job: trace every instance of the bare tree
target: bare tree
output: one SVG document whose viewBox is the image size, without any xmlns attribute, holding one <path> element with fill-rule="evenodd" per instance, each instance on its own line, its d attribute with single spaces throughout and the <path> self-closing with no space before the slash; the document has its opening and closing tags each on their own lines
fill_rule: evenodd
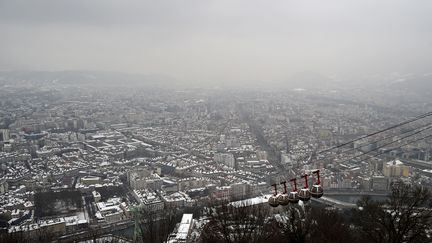
<svg viewBox="0 0 432 243">
<path fill-rule="evenodd" d="M 162 240 L 160 239 L 157 240 L 158 236 L 157 235 L 158 229 L 157 224 L 158 216 L 156 212 L 152 211 L 149 210 L 143 207 L 141 207 L 134 212 L 135 218 L 135 234 L 140 241 L 143 242 L 159 242 Z"/>
<path fill-rule="evenodd" d="M 143 242 L 149 242 L 153 243 L 158 242 L 164 242 L 168 236 L 171 231 L 172 231 L 182 212 L 174 209 L 175 208 L 169 208 L 162 211 L 157 211 L 151 210 L 145 207 L 141 207 L 136 209 L 134 213 L 135 223 L 135 230 L 138 241 Z"/>
<path fill-rule="evenodd" d="M 317 208 L 312 208 L 311 213 L 311 226 L 309 227 L 310 233 L 309 238 L 307 242 L 315 243 L 324 242 L 340 243 L 349 242 L 354 242 L 355 238 L 353 237 L 353 233 L 348 222 L 343 217 L 341 213 L 335 209 Z"/>
<path fill-rule="evenodd" d="M 45 227 L 39 227 L 36 231 L 34 237 L 32 237 L 34 241 L 35 239 L 36 241 L 37 242 L 48 242 L 52 241 L 55 237 L 55 234 L 51 232 Z"/>
<path fill-rule="evenodd" d="M 269 229 L 268 219 L 269 215 L 269 209 L 267 205 L 249 205 L 245 204 L 237 206 L 223 204 L 223 205 L 208 208 L 206 215 L 208 219 L 208 223 L 204 226 L 201 237 L 203 242 L 245 243 L 252 242 L 263 242 L 271 237 L 273 233 Z"/>
<path fill-rule="evenodd" d="M 292 205 L 285 207 L 280 216 L 280 218 L 275 221 L 276 225 L 277 225 L 280 232 L 280 237 L 282 242 L 287 242 L 298 243 L 307 242 L 308 237 L 309 238 L 311 227 L 310 228 L 312 221 L 310 215 L 310 206 L 302 207 L 298 205 Z"/>
<path fill-rule="evenodd" d="M 21 243 L 28 242 L 28 240 L 27 238 L 22 231 L 18 232 L 12 233 L 3 232 L 5 233 L 0 233 L 0 243 Z"/>
<path fill-rule="evenodd" d="M 374 201 L 369 198 L 364 198 L 358 202 L 359 210 L 355 210 L 354 214 L 354 218 L 358 227 L 361 231 L 361 236 L 364 241 L 375 242 L 386 242 L 390 243 L 397 242 L 426 242 L 431 240 L 427 238 L 427 231 L 431 229 L 432 211 L 430 207 L 432 203 L 431 191 L 421 187 L 408 185 L 401 182 L 393 183 L 391 194 L 386 202 L 378 202 Z"/>
<path fill-rule="evenodd" d="M 273 242 L 291 242 L 295 243 L 312 242 L 331 242 L 336 243 L 341 242 L 353 242 L 352 232 L 348 223 L 336 209 L 329 209 L 322 207 L 311 207 L 311 204 L 301 205 L 296 204 L 285 207 L 276 215 L 272 217 L 271 223 L 273 226 L 269 228 L 274 236 Z"/>
</svg>

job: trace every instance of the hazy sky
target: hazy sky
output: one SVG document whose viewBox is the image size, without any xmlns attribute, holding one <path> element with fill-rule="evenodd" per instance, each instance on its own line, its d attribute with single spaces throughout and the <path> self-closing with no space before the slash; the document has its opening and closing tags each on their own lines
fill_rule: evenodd
<svg viewBox="0 0 432 243">
<path fill-rule="evenodd" d="M 432 1 L 428 0 L 281 0 L 171 0 L 136 1 L 122 0 L 0 0 L 0 70 L 30 69 L 35 70 L 106 70 L 168 75 L 178 79 L 207 81 L 282 80 L 297 72 L 312 71 L 326 75 L 350 73 L 399 72 L 430 72 L 432 61 Z"/>
</svg>

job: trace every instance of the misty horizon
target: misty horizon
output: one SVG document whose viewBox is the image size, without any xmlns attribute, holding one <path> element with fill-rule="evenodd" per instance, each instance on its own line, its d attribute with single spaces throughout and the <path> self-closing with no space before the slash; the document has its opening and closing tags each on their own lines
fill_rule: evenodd
<svg viewBox="0 0 432 243">
<path fill-rule="evenodd" d="M 407 1 L 371 1 L 351 2 L 332 0 L 324 4 L 317 1 L 302 3 L 291 1 L 281 1 L 271 2 L 254 0 L 250 1 L 200 1 L 176 2 L 128 1 L 75 1 L 71 3 L 64 1 L 0 1 L 0 28 L 4 34 L 0 50 L 0 71 L 25 70 L 54 71 L 71 70 L 88 70 L 109 71 L 168 77 L 173 82 L 200 84 L 233 84 L 289 83 L 297 75 L 306 73 L 323 77 L 322 82 L 363 82 L 365 76 L 398 74 L 405 75 L 420 75 L 430 73 L 432 33 L 428 30 L 432 22 L 430 14 L 432 3 L 420 0 L 414 4 Z"/>
</svg>

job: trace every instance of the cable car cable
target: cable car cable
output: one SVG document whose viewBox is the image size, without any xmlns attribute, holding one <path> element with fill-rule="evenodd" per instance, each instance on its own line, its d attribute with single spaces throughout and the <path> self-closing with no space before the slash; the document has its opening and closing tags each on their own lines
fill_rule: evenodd
<svg viewBox="0 0 432 243">
<path fill-rule="evenodd" d="M 350 141 L 318 152 L 316 152 L 311 155 L 305 156 L 311 158 L 323 153 L 326 152 L 339 148 L 360 140 L 388 131 L 407 124 L 420 120 L 427 117 L 432 116 L 432 112 L 429 112 L 418 116 L 414 118 L 400 123 L 384 129 L 365 135 Z M 363 145 L 357 148 L 350 149 L 342 152 L 343 153 L 349 152 L 353 150 L 367 146 L 373 143 L 379 142 L 393 137 L 398 136 L 399 135 L 392 135 Z M 411 129 L 412 130 L 402 132 L 400 135 L 419 129 L 432 124 L 432 123 L 430 123 L 417 128 Z M 299 160 L 302 160 L 306 158 L 303 158 Z"/>
<path fill-rule="evenodd" d="M 354 142 L 373 136 L 390 130 L 416 121 L 427 117 L 432 116 L 432 112 L 428 112 L 428 113 L 423 114 L 416 117 L 412 119 L 396 124 L 381 130 L 365 135 L 350 141 L 344 143 L 321 151 L 316 154 L 319 154 L 342 147 L 343 147 Z"/>
<path fill-rule="evenodd" d="M 357 158 L 375 151 L 379 149 L 383 148 L 389 145 L 400 141 L 401 140 L 414 136 L 424 131 L 432 128 L 432 126 L 428 126 L 414 133 L 403 137 L 398 140 L 387 143 L 378 147 L 367 152 L 365 152 L 359 155 L 357 155 L 348 159 L 344 160 L 341 162 L 338 163 L 344 163 L 356 158 Z"/>
<path fill-rule="evenodd" d="M 408 130 L 396 135 L 392 135 L 382 138 L 378 140 L 367 143 L 360 146 L 356 148 L 352 148 L 341 152 L 342 153 L 336 154 L 334 154 L 333 157 L 334 157 L 343 153 L 351 152 L 351 151 L 359 149 L 363 147 L 371 145 L 371 144 L 380 142 L 385 140 L 399 136 L 406 133 L 412 132 L 418 129 L 422 129 L 421 131 L 428 129 L 430 128 L 425 128 L 431 125 L 432 125 L 432 123 L 429 123 L 413 129 Z M 401 140 L 416 134 L 418 134 L 418 132 L 417 132 L 413 134 L 399 139 L 397 140 Z M 313 154 L 310 156 L 309 157 L 315 156 L 315 157 L 320 153 L 315 153 L 317 154 Z M 383 146 L 376 148 L 378 149 L 384 147 L 385 145 Z M 387 145 L 397 142 L 395 141 L 388 144 Z M 368 153 L 371 152 L 373 151 L 369 151 Z M 356 157 L 351 158 L 352 159 Z M 347 161 L 342 161 L 345 162 Z"/>
<path fill-rule="evenodd" d="M 358 150 L 359 149 L 370 145 L 374 143 L 376 143 L 392 138 L 402 135 L 406 133 L 412 132 L 418 129 L 419 129 L 432 125 L 432 123 L 427 123 L 429 124 L 423 125 L 423 126 L 408 130 L 403 132 L 399 134 L 393 135 L 388 136 L 375 141 L 369 142 L 360 146 L 356 148 L 352 148 L 344 151 L 341 152 L 343 153 L 350 152 L 354 150 Z"/>
<path fill-rule="evenodd" d="M 422 140 L 432 137 L 432 134 L 431 134 L 429 135 L 428 135 L 424 137 L 414 140 L 404 144 L 397 147 L 395 148 L 397 149 L 401 148 L 405 146 Z M 386 152 L 384 151 L 385 152 L 381 152 L 375 155 L 371 155 L 371 158 L 369 158 L 359 161 L 360 162 L 364 162 L 372 158 L 377 157 L 382 154 Z"/>
</svg>

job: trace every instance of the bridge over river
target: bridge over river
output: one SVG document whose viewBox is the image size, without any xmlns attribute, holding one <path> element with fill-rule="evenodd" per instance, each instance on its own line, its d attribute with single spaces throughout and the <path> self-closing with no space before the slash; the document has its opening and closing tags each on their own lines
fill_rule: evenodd
<svg viewBox="0 0 432 243">
<path fill-rule="evenodd" d="M 325 193 L 323 197 L 319 199 L 313 199 L 313 201 L 316 201 L 326 205 L 338 207 L 343 208 L 352 208 L 356 207 L 356 202 L 362 198 L 362 197 L 367 196 L 374 200 L 381 201 L 385 201 L 388 197 L 388 192 L 370 192 L 366 191 L 344 190 L 325 190 Z"/>
</svg>

